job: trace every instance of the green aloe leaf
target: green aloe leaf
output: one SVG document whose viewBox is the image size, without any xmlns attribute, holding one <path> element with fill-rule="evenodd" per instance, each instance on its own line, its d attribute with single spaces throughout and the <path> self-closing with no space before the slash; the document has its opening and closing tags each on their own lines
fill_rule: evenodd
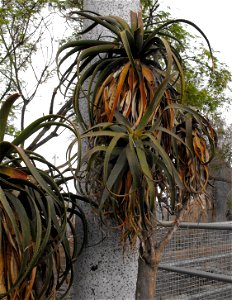
<svg viewBox="0 0 232 300">
<path fill-rule="evenodd" d="M 132 32 L 135 32 L 138 28 L 139 26 L 138 21 L 138 17 L 136 12 L 131 11 L 130 13 L 131 25 Z"/>
<path fill-rule="evenodd" d="M 19 154 L 25 164 L 32 175 L 35 179 L 40 185 L 51 197 L 55 199 L 56 198 L 55 194 L 51 191 L 47 185 L 47 184 L 41 176 L 37 169 L 34 166 L 31 162 L 29 158 L 21 148 L 15 145 L 8 142 L 2 142 L 2 145 L 5 145 L 8 149 L 9 152 L 14 152 Z"/>
<path fill-rule="evenodd" d="M 143 144 L 141 140 L 137 139 L 139 140 L 136 140 L 136 150 L 139 161 L 142 171 L 145 176 L 148 186 L 149 193 L 150 197 L 150 208 L 152 212 L 154 208 L 155 196 L 155 192 L 153 176 L 151 170 L 151 168 L 147 160 L 146 151 Z"/>
<path fill-rule="evenodd" d="M 80 50 L 81 50 L 80 47 L 76 46 L 77 47 L 73 46 L 69 46 L 72 47 L 74 47 L 70 50 L 59 60 L 59 56 L 58 55 L 63 51 L 67 49 L 66 47 L 63 49 L 59 49 L 57 55 L 57 65 L 59 71 L 60 66 L 68 59 L 74 54 L 77 53 L 77 56 Z"/>
<path fill-rule="evenodd" d="M 111 157 L 118 142 L 121 138 L 125 137 L 125 134 L 123 133 L 117 133 L 112 139 L 111 141 L 107 147 L 104 160 L 103 174 L 103 178 L 106 183 L 108 176 L 108 171 L 110 160 Z"/>
<path fill-rule="evenodd" d="M 163 127 L 156 127 L 157 132 L 158 131 L 167 133 L 168 135 L 177 141 L 181 143 L 189 150 L 192 155 L 193 155 L 192 149 L 188 146 L 186 142 L 176 134 L 168 129 L 167 129 Z M 149 132 L 152 132 L 152 130 L 149 130 Z"/>
<path fill-rule="evenodd" d="M 124 31 L 120 32 L 120 36 L 124 47 L 130 62 L 134 69 L 136 69 L 135 67 L 135 63 L 132 52 L 133 48 L 134 46 L 135 48 L 134 42 L 134 38 L 130 35 L 129 34 L 125 29 Z M 131 39 L 129 40 L 128 41 L 128 36 Z"/>
<path fill-rule="evenodd" d="M 6 212 L 8 216 L 11 223 L 12 227 L 14 231 L 15 237 L 19 246 L 20 246 L 20 251 L 23 253 L 25 245 L 21 243 L 21 236 L 19 228 L 14 214 L 13 209 L 7 199 L 3 189 L 0 186 L 0 196 L 1 204 Z"/>
<path fill-rule="evenodd" d="M 175 56 L 173 49 L 172 52 L 172 56 L 174 60 L 176 65 L 179 72 L 181 86 L 180 93 L 181 100 L 180 101 L 182 104 L 185 94 L 185 85 L 184 72 L 180 62 L 176 55 Z"/>
<path fill-rule="evenodd" d="M 88 165 L 91 165 L 92 161 L 92 156 L 93 156 L 97 153 L 102 152 L 106 152 L 107 148 L 107 146 L 102 145 L 100 146 L 96 146 L 90 149 L 84 154 L 82 159 L 81 161 L 81 165 L 79 166 L 79 170 L 80 168 L 83 164 L 84 163 L 88 162 Z"/>
<path fill-rule="evenodd" d="M 4 136 L 6 132 L 7 123 L 10 111 L 14 103 L 20 96 L 20 94 L 16 93 L 7 98 L 5 102 L 3 102 L 3 103 L 0 110 L 0 118 L 1 122 L 0 131 L 0 141 L 1 143 L 4 139 Z"/>
<path fill-rule="evenodd" d="M 126 118 L 119 112 L 116 109 L 115 111 L 115 116 L 117 123 L 122 125 L 129 130 L 131 127 L 132 129 L 132 125 L 130 121 Z"/>
<path fill-rule="evenodd" d="M 122 18 L 118 16 L 114 16 L 110 15 L 109 17 L 112 19 L 116 20 L 116 24 L 120 25 L 120 29 L 122 30 L 126 30 L 131 33 L 132 33 L 131 30 L 131 29 L 128 23 Z M 104 17 L 105 19 L 107 18 L 105 17 Z"/>
<path fill-rule="evenodd" d="M 119 30 L 114 26 L 107 20 L 107 17 L 98 16 L 94 16 L 90 14 L 85 12 L 86 11 L 83 11 L 79 12 L 75 12 L 79 15 L 82 16 L 87 19 L 91 20 L 95 22 L 96 26 L 98 25 L 102 25 L 104 27 L 108 29 L 116 35 L 119 36 L 120 30 Z"/>
<path fill-rule="evenodd" d="M 126 167 L 126 161 L 127 161 L 125 152 L 127 151 L 124 149 L 123 149 L 118 157 L 116 162 L 113 167 L 110 173 L 106 183 L 106 187 L 103 192 L 102 195 L 99 206 L 99 211 L 103 211 L 102 210 L 106 201 L 110 195 L 110 192 L 113 187 L 117 182 L 120 177 L 120 175 Z"/>
<path fill-rule="evenodd" d="M 73 54 L 72 50 L 76 49 L 76 52 L 78 52 L 82 50 L 87 48 L 96 46 L 105 45 L 109 44 L 109 41 L 95 40 L 76 40 L 67 43 L 60 47 L 57 52 L 56 59 L 59 67 L 69 56 Z M 61 53 L 69 48 L 73 48 L 74 46 L 74 49 L 69 51 L 59 62 L 59 56 Z"/>
<path fill-rule="evenodd" d="M 115 43 L 109 42 L 105 45 L 93 46 L 88 48 L 82 51 L 79 57 L 78 58 L 78 63 L 87 57 L 91 56 L 92 58 L 93 59 L 101 53 L 108 53 L 112 50 L 117 49 L 119 45 Z"/>
<path fill-rule="evenodd" d="M 104 130 L 104 131 L 88 132 L 83 134 L 82 137 L 83 139 L 89 137 L 113 137 L 117 135 L 117 132 L 115 132 L 108 130 Z M 126 138 L 126 135 L 125 136 Z"/>
<path fill-rule="evenodd" d="M 162 34 L 162 29 L 164 29 L 168 27 L 169 25 L 177 23 L 184 23 L 190 25 L 196 29 L 202 35 L 206 42 L 209 48 L 211 54 L 212 60 L 213 58 L 213 54 L 211 46 L 209 41 L 207 37 L 201 29 L 194 23 L 190 21 L 183 19 L 178 19 L 174 20 L 171 20 L 166 22 L 153 31 L 148 37 L 144 43 L 143 50 L 143 51 L 151 46 L 159 33 L 161 32 Z"/>
<path fill-rule="evenodd" d="M 29 247 L 32 241 L 30 238 L 31 236 L 30 231 L 31 233 L 30 226 L 30 221 L 27 214 L 25 209 L 18 199 L 12 193 L 6 192 L 7 197 L 6 201 L 5 201 L 0 201 L 3 205 L 4 210 L 7 212 L 9 217 L 10 217 L 10 221 L 13 226 L 13 230 L 17 232 L 16 226 L 20 229 L 19 236 L 17 242 L 18 245 L 22 247 L 21 252 L 22 250 L 22 256 L 20 264 L 20 269 L 18 275 L 18 280 L 13 284 L 12 289 L 17 288 L 25 278 L 31 270 L 29 263 L 30 262 Z M 9 204 L 12 205 L 13 212 L 9 210 Z M 6 202 L 9 202 L 8 206 L 7 208 Z M 16 237 L 18 234 L 16 232 Z M 16 219 L 17 223 L 15 224 Z M 4 199 L 1 197 L 2 200 Z"/>
<path fill-rule="evenodd" d="M 143 30 L 142 28 L 137 28 L 135 32 L 134 31 L 134 36 L 136 51 L 139 55 L 142 50 L 144 41 Z"/>
<path fill-rule="evenodd" d="M 65 95 L 67 92 L 67 88 L 71 86 L 71 83 L 72 85 L 74 81 L 77 77 L 76 71 L 75 73 L 74 73 L 70 79 L 68 79 L 72 73 L 74 68 L 76 65 L 76 58 L 72 63 L 60 77 L 60 85 L 65 83 L 64 82 L 68 80 L 68 84 L 65 90 Z M 58 75 L 60 75 L 59 72 Z"/>
<path fill-rule="evenodd" d="M 69 125 L 62 122 L 50 121 L 48 120 L 60 119 L 69 123 L 71 122 L 66 118 L 60 115 L 48 115 L 37 119 L 29 125 L 22 131 L 20 133 L 12 142 L 13 145 L 19 145 L 26 141 L 31 135 L 40 129 L 44 127 L 47 127 L 58 126 L 66 128 L 75 133 L 76 133 L 73 128 L 73 127 Z"/>
<path fill-rule="evenodd" d="M 145 206 L 144 191 L 142 183 L 143 176 L 142 175 L 142 169 L 141 167 L 135 150 L 136 146 L 135 142 L 133 139 L 132 135 L 129 135 L 129 143 L 127 147 L 126 148 L 126 154 L 130 171 L 133 179 L 132 183 L 132 187 L 131 189 L 134 194 L 135 191 L 138 195 L 138 198 L 140 210 L 140 212 L 143 224 L 146 229 L 146 224 L 145 217 L 146 219 L 145 212 Z"/>
<path fill-rule="evenodd" d="M 152 134 L 148 133 L 144 133 L 144 136 L 147 136 L 152 143 L 153 144 L 153 148 L 157 151 L 162 158 L 170 175 L 174 178 L 176 183 L 181 189 L 183 188 L 183 184 L 180 179 L 176 169 L 175 168 L 170 158 L 166 152 L 155 137 Z"/>
<path fill-rule="evenodd" d="M 150 119 L 152 115 L 155 110 L 155 108 L 159 105 L 161 101 L 167 86 L 169 82 L 171 71 L 173 61 L 171 48 L 166 40 L 162 39 L 163 44 L 165 48 L 167 55 L 167 67 L 166 69 L 165 76 L 162 82 L 158 87 L 155 93 L 154 97 L 151 102 L 147 108 L 145 113 L 140 122 L 137 128 L 139 130 L 143 129 L 146 126 Z"/>
</svg>

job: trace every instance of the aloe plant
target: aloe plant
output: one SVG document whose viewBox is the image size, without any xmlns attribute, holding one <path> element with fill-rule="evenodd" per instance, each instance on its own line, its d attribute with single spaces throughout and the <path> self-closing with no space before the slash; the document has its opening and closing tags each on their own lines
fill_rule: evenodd
<svg viewBox="0 0 232 300">
<path fill-rule="evenodd" d="M 44 117 L 32 123 L 11 142 L 4 141 L 4 135 L 7 125 L 7 118 L 13 104 L 20 95 L 15 93 L 5 101 L 0 110 L 1 123 L 0 130 L 0 299 L 56 299 L 58 292 L 60 298 L 64 297 L 70 288 L 73 278 L 73 264 L 79 253 L 77 246 L 76 235 L 72 220 L 74 215 L 80 217 L 85 227 L 85 218 L 76 203 L 77 196 L 71 195 L 65 186 L 66 179 L 57 168 L 40 155 L 23 149 L 20 144 L 34 132 L 49 123 L 51 116 Z"/>
<path fill-rule="evenodd" d="M 69 77 L 66 92 L 77 77 L 78 79 L 75 89 L 73 104 L 80 123 L 84 129 L 88 127 L 83 118 L 80 112 L 80 106 L 83 101 L 88 101 L 90 125 L 107 120 L 112 121 L 114 118 L 114 112 L 116 108 L 128 119 L 133 123 L 133 126 L 137 126 L 145 113 L 150 114 L 153 110 L 153 117 L 158 115 L 157 109 L 161 106 L 166 107 L 172 100 L 181 102 L 184 95 L 184 76 L 181 64 L 181 58 L 177 49 L 173 48 L 169 41 L 172 37 L 168 31 L 169 26 L 175 23 L 182 22 L 192 25 L 204 36 L 211 52 L 211 48 L 208 39 L 200 29 L 193 23 L 189 21 L 180 19 L 166 22 L 152 31 L 144 31 L 141 14 L 131 13 L 131 28 L 125 21 L 119 17 L 114 16 L 104 17 L 94 13 L 84 12 L 75 12 L 81 17 L 89 19 L 93 22 L 90 26 L 81 33 L 82 34 L 89 32 L 97 25 L 101 25 L 109 30 L 109 36 L 105 38 L 100 36 L 98 40 L 79 40 L 70 42 L 62 46 L 57 53 L 58 65 L 59 69 L 67 59 L 74 56 L 73 62 L 60 78 L 62 83 Z M 85 91 L 85 97 L 79 97 L 84 86 Z M 113 37 L 109 40 L 110 33 Z M 60 55 L 66 51 L 62 57 Z M 77 73 L 75 68 L 77 64 Z"/>
<path fill-rule="evenodd" d="M 141 243 L 139 265 L 136 299 L 154 299 L 156 273 L 164 248 L 177 228 L 182 215 L 190 200 L 196 200 L 200 194 L 205 193 L 208 180 L 208 164 L 213 155 L 216 135 L 206 118 L 182 103 L 184 92 L 184 73 L 179 52 L 172 44 L 172 37 L 167 30 L 172 23 L 184 22 L 191 25 L 202 34 L 211 49 L 208 39 L 194 23 L 182 19 L 165 22 L 151 32 L 144 30 L 140 14 L 131 13 L 131 26 L 118 16 L 101 16 L 95 13 L 81 11 L 76 13 L 81 17 L 86 18 L 93 23 L 81 33 L 90 32 L 95 26 L 101 25 L 110 31 L 108 37 L 99 36 L 97 40 L 80 40 L 67 43 L 58 50 L 58 65 L 60 69 L 65 61 L 74 55 L 74 61 L 61 77 L 61 82 L 68 80 L 67 91 L 77 78 L 73 99 L 73 103 L 79 125 L 83 128 L 84 132 L 81 137 L 84 141 L 88 140 L 88 151 L 82 156 L 78 153 L 80 164 L 78 171 L 83 181 L 79 189 L 89 195 L 94 195 L 99 205 L 99 213 L 103 220 L 107 217 L 113 219 L 121 230 L 123 241 L 129 239 L 133 246 L 139 237 Z M 159 222 L 158 209 L 176 217 L 173 226 L 160 242 L 156 238 Z M 81 109 L 82 101 L 88 101 L 89 125 L 84 118 Z M 141 284 L 145 277 L 147 281 L 146 285 Z"/>
</svg>

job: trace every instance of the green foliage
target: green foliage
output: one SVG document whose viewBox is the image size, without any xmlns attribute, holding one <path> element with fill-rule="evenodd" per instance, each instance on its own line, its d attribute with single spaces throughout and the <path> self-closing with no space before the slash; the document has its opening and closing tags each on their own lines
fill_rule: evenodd
<svg viewBox="0 0 232 300">
<path fill-rule="evenodd" d="M 195 59 L 193 64 L 186 67 L 186 98 L 185 100 L 186 104 L 191 105 L 205 112 L 205 114 L 212 114 L 216 112 L 219 108 L 227 105 L 231 101 L 227 95 L 229 88 L 229 84 L 232 78 L 230 73 L 225 65 L 219 62 L 215 56 L 214 59 L 214 64 L 215 68 L 213 72 L 210 68 L 207 62 L 204 61 L 204 53 L 202 55 Z"/>
<path fill-rule="evenodd" d="M 66 0 L 65 2 L 64 0 L 66 7 L 70 8 L 79 9 L 83 9 L 83 0 Z"/>
<path fill-rule="evenodd" d="M 18 107 L 22 113 L 21 116 L 21 130 L 24 126 L 24 113 L 28 104 L 34 97 L 40 85 L 46 81 L 51 74 L 49 71 L 51 61 L 44 54 L 44 61 L 41 63 L 39 69 L 34 60 L 34 56 L 40 46 L 45 31 L 49 33 L 48 24 L 51 13 L 46 14 L 43 8 L 46 7 L 48 1 L 43 0 L 37 1 L 27 1 L 16 0 L 12 1 L 2 1 L 0 8 L 0 20 L 1 24 L 0 29 L 0 79 L 1 83 L 0 92 L 0 102 L 4 100 L 5 97 L 15 91 L 18 91 L 21 95 L 21 101 L 18 105 Z M 11 117 L 12 121 L 8 119 L 9 134 L 15 135 L 16 133 L 14 129 L 17 109 L 11 111 Z M 29 82 L 25 83 L 25 72 L 28 72 L 30 78 Z M 51 45 L 49 51 L 51 52 L 52 46 Z M 49 41 L 46 46 L 49 47 Z M 37 74 L 37 72 L 41 72 L 41 74 Z"/>
</svg>

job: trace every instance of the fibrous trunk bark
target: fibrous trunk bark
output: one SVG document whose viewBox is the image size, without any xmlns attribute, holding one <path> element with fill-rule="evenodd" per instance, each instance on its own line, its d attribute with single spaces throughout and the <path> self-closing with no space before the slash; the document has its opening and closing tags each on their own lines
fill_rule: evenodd
<svg viewBox="0 0 232 300">
<path fill-rule="evenodd" d="M 138 264 L 138 271 L 136 287 L 136 292 L 135 296 L 136 300 L 154 300 L 155 298 L 156 283 L 157 277 L 158 267 L 161 259 L 161 255 L 163 251 L 163 247 L 160 247 L 161 244 L 157 242 L 157 226 L 148 231 L 146 230 L 143 231 L 142 236 L 140 240 L 140 244 Z"/>
<path fill-rule="evenodd" d="M 150 300 L 150 299 L 154 300 L 155 298 L 156 282 L 157 278 L 158 264 L 154 266 L 149 265 L 142 257 L 139 257 L 138 264 L 138 273 L 136 289 L 136 300 Z"/>
</svg>

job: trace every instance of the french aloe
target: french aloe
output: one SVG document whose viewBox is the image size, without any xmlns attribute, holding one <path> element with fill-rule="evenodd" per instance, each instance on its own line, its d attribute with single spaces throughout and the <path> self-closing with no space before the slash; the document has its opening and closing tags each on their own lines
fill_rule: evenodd
<svg viewBox="0 0 232 300">
<path fill-rule="evenodd" d="M 20 95 L 14 94 L 7 99 L 0 109 L 1 122 L 0 133 L 0 250 L 0 299 L 56 299 L 59 292 L 59 299 L 66 295 L 71 286 L 73 278 L 73 263 L 77 258 L 78 254 L 76 233 L 73 223 L 73 216 L 79 216 L 86 228 L 84 215 L 79 209 L 76 202 L 78 197 L 69 193 L 65 183 L 66 179 L 58 169 L 43 157 L 35 153 L 24 149 L 20 146 L 32 133 L 49 124 L 51 117 L 44 117 L 34 122 L 16 137 L 11 143 L 4 140 L 4 133 L 6 129 L 8 115 L 13 104 Z M 53 121 L 50 125 L 57 124 Z"/>
<path fill-rule="evenodd" d="M 131 26 L 120 17 L 112 16 L 101 16 L 95 13 L 82 11 L 75 14 L 94 22 L 81 33 L 90 32 L 95 26 L 100 25 L 108 29 L 114 38 L 108 39 L 101 35 L 98 40 L 88 40 L 82 39 L 70 42 L 60 48 L 57 55 L 59 70 L 66 60 L 74 56 L 74 61 L 61 77 L 61 82 L 65 82 L 69 76 L 68 88 L 77 78 L 73 99 L 73 103 L 79 125 L 85 130 L 81 139 L 89 141 L 89 150 L 84 157 L 79 160 L 83 165 L 88 161 L 84 178 L 87 193 L 97 195 L 100 213 L 104 215 L 110 215 L 117 220 L 118 226 L 126 232 L 125 237 L 129 236 L 132 240 L 141 235 L 142 228 L 152 226 L 152 219 L 156 218 L 157 206 L 163 207 L 163 201 L 170 213 L 175 214 L 181 209 L 190 198 L 204 192 L 208 181 L 208 164 L 214 152 L 215 133 L 206 119 L 198 113 L 182 103 L 182 98 L 184 94 L 184 73 L 179 52 L 172 44 L 171 37 L 167 29 L 173 24 L 182 22 L 191 25 L 202 34 L 211 49 L 208 39 L 201 30 L 193 23 L 182 19 L 164 22 L 152 31 L 144 30 L 141 14 L 131 13 Z M 89 110 L 89 125 L 84 119 L 81 112 L 81 101 L 87 101 Z M 77 71 L 71 75 L 73 70 Z M 84 95 L 81 94 L 84 88 Z M 96 178 L 97 183 L 92 178 Z M 98 175 L 94 176 L 97 171 Z"/>
<path fill-rule="evenodd" d="M 133 246 L 139 237 L 141 243 L 140 252 L 139 273 L 150 279 L 148 288 L 143 287 L 139 276 L 136 295 L 136 299 L 154 299 L 155 281 L 158 265 L 164 248 L 177 228 L 183 213 L 189 201 L 196 201 L 198 196 L 205 193 L 208 180 L 208 164 L 214 153 L 216 134 L 207 120 L 199 113 L 183 104 L 184 90 L 184 72 L 180 54 L 172 42 L 172 37 L 168 31 L 170 25 L 177 23 L 186 23 L 198 30 L 206 41 L 212 54 L 208 39 L 194 23 L 181 19 L 164 22 L 151 31 L 144 30 L 141 15 L 131 12 L 131 26 L 118 16 L 102 16 L 95 13 L 82 11 L 75 14 L 89 20 L 93 23 L 81 33 L 90 32 L 97 24 L 106 28 L 109 33 L 107 37 L 101 36 L 96 40 L 79 39 L 68 43 L 61 47 L 57 56 L 59 71 L 67 59 L 73 58 L 71 65 L 61 76 L 61 83 L 68 81 L 66 91 L 75 83 L 73 103 L 78 123 L 84 131 L 80 138 L 88 145 L 84 155 L 78 153 L 80 165 L 77 171 L 77 177 L 82 179 L 79 190 L 93 196 L 98 203 L 98 210 L 102 220 L 110 217 L 121 231 L 123 241 L 129 239 Z M 173 226 L 160 241 L 156 240 L 156 234 L 159 223 L 158 212 L 174 216 Z M 84 118 L 81 109 L 83 101 L 87 101 L 89 121 Z"/>
</svg>

